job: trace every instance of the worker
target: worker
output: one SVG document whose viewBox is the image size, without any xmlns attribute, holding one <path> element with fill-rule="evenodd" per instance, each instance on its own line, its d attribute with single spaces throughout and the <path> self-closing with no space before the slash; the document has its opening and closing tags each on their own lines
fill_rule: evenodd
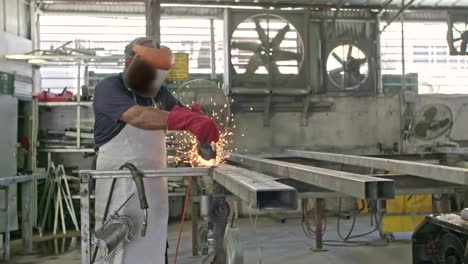
<svg viewBox="0 0 468 264">
<path fill-rule="evenodd" d="M 95 126 L 94 135 L 97 152 L 96 170 L 116 170 L 126 162 L 132 163 L 141 170 L 166 168 L 166 130 L 186 130 L 191 132 L 200 142 L 208 144 L 219 141 L 219 129 L 212 119 L 202 114 L 198 109 L 188 110 L 162 85 L 168 72 L 151 68 L 147 63 L 143 63 L 139 55 L 135 54 L 134 46 L 138 45 L 159 51 L 159 44 L 146 37 L 140 37 L 128 44 L 125 49 L 125 70 L 118 75 L 108 77 L 99 82 L 95 89 L 93 106 L 95 118 Z M 143 214 L 140 208 L 138 198 L 132 198 L 119 213 L 132 217 L 135 226 L 134 239 L 124 248 L 123 252 L 114 258 L 113 263 L 137 264 L 164 264 L 166 251 L 168 215 L 168 195 L 167 180 L 164 176 L 159 178 L 145 178 L 144 182 L 149 206 L 147 232 L 145 237 L 140 236 Z M 120 178 L 116 183 L 109 212 L 114 212 L 132 194 L 137 192 L 134 184 L 131 178 Z M 111 186 L 111 180 L 97 180 L 95 194 L 96 216 L 96 228 L 100 228 Z"/>
</svg>

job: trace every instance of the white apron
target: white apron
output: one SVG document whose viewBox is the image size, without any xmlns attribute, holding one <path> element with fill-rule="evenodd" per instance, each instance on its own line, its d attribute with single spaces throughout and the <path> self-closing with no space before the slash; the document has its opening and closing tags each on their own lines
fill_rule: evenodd
<svg viewBox="0 0 468 264">
<path fill-rule="evenodd" d="M 136 186 L 132 178 L 118 179 L 116 183 L 114 192 L 109 210 L 109 214 L 113 213 L 133 192 L 135 195 L 120 213 L 131 217 L 135 225 L 134 240 L 127 245 L 123 253 L 113 259 L 114 264 L 165 264 L 165 257 L 167 236 L 168 214 L 168 201 L 167 178 L 145 178 L 144 182 L 148 204 L 148 225 L 145 237 L 141 237 L 141 232 L 143 217 L 143 212 L 140 208 Z M 158 169 L 166 167 L 166 136 L 164 130 L 143 130 L 126 124 L 120 133 L 107 143 L 100 147 L 97 160 L 97 170 L 116 170 L 127 161 L 133 164 L 139 169 Z M 100 228 L 112 180 L 97 180 L 96 185 L 96 227 Z"/>
</svg>

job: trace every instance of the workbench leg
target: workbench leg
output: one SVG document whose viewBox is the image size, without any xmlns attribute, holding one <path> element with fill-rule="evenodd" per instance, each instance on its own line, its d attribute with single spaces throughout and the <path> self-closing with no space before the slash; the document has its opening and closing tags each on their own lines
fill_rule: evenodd
<svg viewBox="0 0 468 264">
<path fill-rule="evenodd" d="M 90 264 L 91 260 L 91 256 L 90 255 L 91 251 L 90 238 L 90 183 L 91 177 L 86 174 L 80 176 L 80 191 L 81 225 L 81 264 Z"/>
<path fill-rule="evenodd" d="M 323 249 L 323 232 L 322 234 L 323 226 L 323 221 L 325 213 L 325 202 L 323 198 L 316 198 L 315 205 L 316 212 L 315 213 L 315 246 L 314 251 L 327 251 Z"/>
<path fill-rule="evenodd" d="M 195 202 L 192 202 L 191 214 L 192 222 L 192 256 L 198 256 L 198 232 L 199 212 L 199 203 Z"/>
<path fill-rule="evenodd" d="M 10 187 L 8 185 L 3 187 L 4 189 L 4 193 L 5 197 L 4 202 L 5 202 L 4 206 L 5 214 L 5 222 L 4 249 L 4 259 L 6 262 L 10 260 L 10 222 L 9 201 L 9 189 Z"/>
<path fill-rule="evenodd" d="M 386 236 L 385 232 L 384 234 L 383 225 L 384 218 L 386 211 L 386 201 L 384 200 L 377 200 L 376 203 L 376 211 L 377 209 L 376 216 L 376 223 L 378 231 L 381 238 L 385 238 Z"/>
<path fill-rule="evenodd" d="M 32 221 L 33 217 L 33 201 L 32 197 L 33 193 L 33 181 L 29 181 L 21 183 L 22 207 L 21 213 L 22 217 L 22 240 L 23 248 L 28 252 L 32 252 L 33 240 L 33 225 Z"/>
<path fill-rule="evenodd" d="M 209 214 L 210 214 L 210 221 L 213 225 L 214 240 L 214 244 L 215 260 L 213 264 L 225 264 L 226 257 L 226 253 L 224 247 L 224 236 L 226 228 L 227 220 L 229 213 L 229 206 L 224 197 L 215 197 L 213 199 Z"/>
</svg>

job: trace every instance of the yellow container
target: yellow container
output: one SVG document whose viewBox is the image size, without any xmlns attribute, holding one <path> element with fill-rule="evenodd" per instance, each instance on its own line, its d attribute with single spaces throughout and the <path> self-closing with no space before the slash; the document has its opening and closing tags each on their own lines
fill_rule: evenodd
<svg viewBox="0 0 468 264">
<path fill-rule="evenodd" d="M 189 79 L 189 54 L 187 53 L 175 53 L 174 55 L 175 63 L 174 67 L 172 69 L 167 78 L 167 81 L 184 81 Z"/>
</svg>

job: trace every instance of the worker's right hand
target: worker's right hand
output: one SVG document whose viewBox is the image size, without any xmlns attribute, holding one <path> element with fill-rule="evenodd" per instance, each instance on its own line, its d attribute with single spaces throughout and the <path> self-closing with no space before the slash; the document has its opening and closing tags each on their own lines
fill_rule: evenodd
<svg viewBox="0 0 468 264">
<path fill-rule="evenodd" d="M 175 106 L 169 114 L 167 122 L 167 130 L 188 130 L 196 137 L 198 141 L 204 143 L 209 144 L 213 142 L 218 142 L 220 133 L 218 127 L 214 121 L 210 118 L 197 112 L 193 112 L 189 110 L 179 106 Z"/>
</svg>

